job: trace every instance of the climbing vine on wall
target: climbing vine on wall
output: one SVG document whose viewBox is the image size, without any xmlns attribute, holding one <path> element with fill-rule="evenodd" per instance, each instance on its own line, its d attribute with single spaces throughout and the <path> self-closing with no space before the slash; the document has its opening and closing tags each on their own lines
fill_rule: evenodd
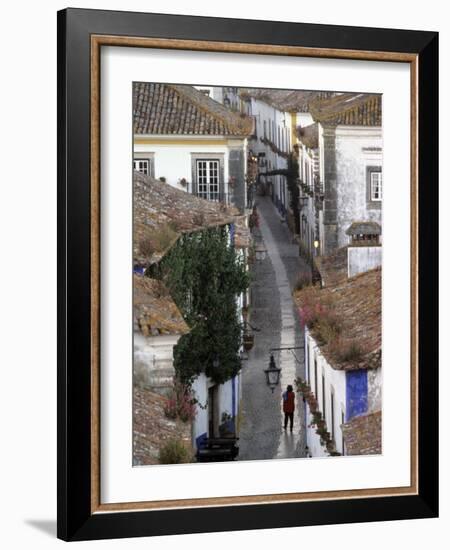
<svg viewBox="0 0 450 550">
<path fill-rule="evenodd" d="M 299 190 L 297 182 L 298 182 L 299 167 L 297 157 L 292 153 L 290 153 L 288 159 L 288 166 L 287 185 L 290 192 L 290 197 L 291 201 L 290 205 L 294 215 L 295 227 L 295 232 L 298 233 L 300 232 L 299 220 Z"/>
<path fill-rule="evenodd" d="M 249 287 L 249 277 L 242 259 L 230 243 L 229 230 L 225 227 L 216 227 L 183 235 L 158 265 L 151 268 L 149 275 L 163 280 L 191 330 L 187 335 L 182 336 L 174 350 L 174 364 L 179 379 L 185 383 L 191 383 L 199 373 L 204 372 L 217 383 L 222 383 L 236 375 L 240 369 L 239 349 L 241 344 L 241 326 L 238 318 L 237 297 Z"/>
</svg>

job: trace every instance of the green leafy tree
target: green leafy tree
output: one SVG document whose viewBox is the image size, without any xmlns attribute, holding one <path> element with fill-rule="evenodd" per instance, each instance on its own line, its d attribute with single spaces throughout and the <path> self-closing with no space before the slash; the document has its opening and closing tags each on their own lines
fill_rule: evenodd
<svg viewBox="0 0 450 550">
<path fill-rule="evenodd" d="M 183 235 L 171 250 L 151 272 L 151 276 L 161 278 L 169 289 L 173 298 L 191 329 L 189 333 L 181 337 L 174 351 L 174 363 L 178 378 L 184 383 L 190 384 L 197 375 L 203 372 L 217 383 L 222 383 L 236 375 L 240 369 L 239 349 L 241 344 L 242 328 L 238 318 L 237 297 L 249 287 L 249 277 L 242 259 L 230 243 L 229 227 L 214 227 L 198 232 Z"/>
</svg>

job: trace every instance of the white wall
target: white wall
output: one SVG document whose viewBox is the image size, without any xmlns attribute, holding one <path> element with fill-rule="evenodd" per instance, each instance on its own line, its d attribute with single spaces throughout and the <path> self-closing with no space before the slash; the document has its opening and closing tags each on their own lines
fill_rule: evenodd
<svg viewBox="0 0 450 550">
<path fill-rule="evenodd" d="M 321 445 L 320 441 L 320 436 L 316 432 L 316 426 L 308 426 L 306 433 L 306 444 L 308 447 L 308 456 L 315 458 L 324 458 L 329 457 L 326 447 Z M 306 404 L 306 413 L 308 418 L 307 422 L 311 421 L 311 415 L 308 404 Z"/>
<path fill-rule="evenodd" d="M 148 337 L 144 336 L 141 332 L 135 330 L 133 345 L 133 373 L 136 381 L 150 387 L 154 391 L 161 393 L 165 393 L 173 384 L 173 378 L 175 375 L 175 369 L 173 365 L 173 349 L 181 336 L 167 335 Z"/>
<path fill-rule="evenodd" d="M 62 0 L 51 0 L 45 3 L 25 1 L 5 4 L 2 15 L 5 23 L 2 35 L 3 44 L 8 47 L 2 66 L 5 84 L 1 90 L 3 153 L 6 159 L 17 158 L 17 144 L 22 142 L 25 130 L 32 128 L 38 138 L 35 146 L 27 150 L 28 165 L 33 166 L 35 178 L 22 178 L 21 185 L 2 185 L 1 234 L 8 236 L 14 230 L 14 238 L 3 238 L 3 254 L 8 266 L 24 266 L 24 252 L 17 242 L 27 242 L 26 264 L 42 266 L 34 271 L 31 281 L 29 269 L 4 269 L 1 275 L 3 344 L 1 348 L 1 364 L 18 368 L 4 368 L 0 405 L 3 443 L 6 449 L 1 458 L 3 545 L 11 550 L 32 547 L 36 550 L 51 550 L 63 547 L 55 537 L 56 493 L 56 238 L 56 35 L 55 12 L 67 6 Z M 376 9 L 367 10 L 367 5 L 356 0 L 347 0 L 344 10 L 341 2 L 323 0 L 320 13 L 315 3 L 294 4 L 289 0 L 263 4 L 255 1 L 228 0 L 227 4 L 171 0 L 170 4 L 157 0 L 148 5 L 136 0 L 95 0 L 76 0 L 77 7 L 142 11 L 147 9 L 155 12 L 280 20 L 328 24 L 440 30 L 441 98 L 450 97 L 450 37 L 446 3 L 431 0 L 427 3 L 411 0 L 409 9 L 390 0 L 378 0 Z M 156 550 L 196 549 L 201 545 L 210 545 L 219 550 L 229 549 L 231 545 L 242 547 L 257 547 L 262 550 L 284 546 L 313 546 L 325 536 L 337 549 L 360 550 L 362 540 L 366 550 L 399 545 L 415 550 L 446 540 L 450 518 L 450 495 L 443 489 L 441 499 L 441 519 L 401 521 L 246 531 L 90 542 L 82 543 L 83 550 L 96 550 L 103 547 L 113 550 L 152 548 Z M 450 302 L 450 257 L 446 239 L 441 239 L 441 303 L 448 306 Z M 445 337 L 449 331 L 448 307 L 441 307 L 441 360 L 443 365 L 450 364 L 450 354 Z M 444 235 L 450 235 L 450 216 L 444 214 L 450 199 L 450 188 L 442 177 L 441 198 L 441 229 Z M 1 166 L 1 181 L 17 182 L 17 164 L 5 161 Z M 445 464 L 450 454 L 450 442 L 445 432 L 447 423 L 441 422 L 441 464 Z M 450 148 L 450 137 L 443 123 L 441 133 L 441 159 Z M 450 399 L 440 398 L 440 418 L 450 418 Z M 444 367 L 441 372 L 442 396 L 450 384 L 450 370 Z M 34 330 L 26 330 L 23 323 L 24 311 L 18 304 L 18 292 L 23 304 L 28 304 L 27 317 Z M 450 120 L 450 103 L 444 99 L 441 104 L 441 120 Z M 450 471 L 443 466 L 440 476 L 442 488 L 450 486 Z M 18 109 L 11 106 L 29 105 L 30 83 L 33 82 L 33 102 L 40 108 Z M 18 399 L 17 369 L 26 373 L 27 384 L 21 384 Z M 21 217 L 27 223 L 18 223 L 16 204 L 22 204 Z M 19 25 L 25 40 L 16 39 Z M 33 357 L 24 352 L 24 340 Z"/>
<path fill-rule="evenodd" d="M 357 246 L 349 246 L 347 250 L 348 254 L 347 258 L 348 264 L 348 277 L 352 277 L 360 273 L 368 271 L 382 265 L 382 246 L 371 246 L 367 247 Z"/>
<path fill-rule="evenodd" d="M 205 433 L 208 433 L 208 408 L 203 408 L 208 400 L 208 389 L 215 384 L 202 372 L 194 381 L 192 387 L 196 398 L 203 407 L 197 407 L 197 414 L 193 424 L 193 442 L 195 443 L 196 438 Z M 216 419 L 217 427 L 221 422 L 222 413 L 226 413 L 232 415 L 232 390 L 233 380 L 231 379 L 219 385 L 218 394 L 218 419 Z M 239 393 L 238 380 L 238 376 L 236 382 L 236 407 L 239 407 Z"/>
<path fill-rule="evenodd" d="M 382 385 L 383 383 L 382 368 L 375 369 L 368 369 L 368 412 L 374 412 L 382 409 Z"/>
<path fill-rule="evenodd" d="M 382 133 L 381 128 L 377 128 L 358 126 L 337 126 L 336 131 L 336 171 L 338 195 L 338 223 L 339 227 L 338 238 L 338 247 L 345 246 L 348 242 L 348 237 L 345 232 L 353 221 L 375 221 L 381 225 L 381 209 L 371 209 L 367 208 L 366 171 L 366 166 L 382 166 L 382 152 L 364 152 L 362 148 L 382 148 Z"/>
<path fill-rule="evenodd" d="M 225 413 L 229 415 L 233 416 L 232 405 L 232 387 L 233 381 L 229 380 L 220 385 L 219 398 L 219 418 L 220 424 L 222 421 L 222 414 Z"/>
<path fill-rule="evenodd" d="M 346 381 L 345 372 L 334 369 L 330 366 L 306 327 L 307 339 L 306 352 L 308 355 L 308 369 L 309 381 L 311 388 L 319 402 L 319 409 L 323 415 L 324 409 L 323 402 L 322 379 L 322 375 L 324 375 L 325 381 L 325 419 L 328 431 L 331 433 L 332 418 L 331 409 L 331 392 L 333 389 L 334 395 L 334 410 L 335 416 L 334 429 L 335 427 L 334 436 L 337 451 L 342 453 L 342 443 L 341 416 L 343 412 L 345 419 L 346 393 Z M 314 442 L 318 437 L 315 433 L 315 426 L 308 429 L 308 436 Z M 316 358 L 317 364 L 317 376 L 318 388 L 316 388 L 315 381 L 315 376 L 314 363 Z M 318 456 L 323 456 L 320 452 Z"/>
<path fill-rule="evenodd" d="M 229 175 L 228 170 L 228 156 L 229 150 L 227 144 L 219 145 L 213 144 L 211 145 L 202 143 L 198 145 L 183 145 L 181 142 L 179 145 L 167 144 L 148 144 L 136 143 L 134 147 L 135 152 L 142 153 L 154 153 L 154 168 L 155 178 L 165 177 L 167 183 L 179 189 L 191 192 L 192 176 L 192 165 L 191 154 L 212 153 L 217 153 L 224 156 L 224 192 L 229 193 L 228 184 Z M 189 182 L 189 186 L 185 187 L 177 183 L 181 178 L 185 178 Z"/>
<path fill-rule="evenodd" d="M 314 197 L 310 197 L 305 201 L 303 201 L 303 206 L 300 211 L 300 231 L 301 241 L 303 245 L 310 254 L 314 253 L 313 241 L 316 236 L 316 226 L 314 202 Z M 315 169 L 316 165 L 316 157 L 313 151 L 305 147 L 300 141 L 299 146 L 299 156 L 298 160 L 299 166 L 299 177 L 303 183 L 309 186 L 312 191 L 314 188 L 314 180 L 315 176 L 319 177 L 318 170 Z M 300 194 L 304 196 L 306 194 L 301 189 Z M 306 216 L 306 223 L 303 222 L 303 216 Z"/>
<path fill-rule="evenodd" d="M 314 122 L 314 121 L 310 113 L 306 113 L 301 112 L 297 113 L 296 112 L 297 122 L 297 126 L 305 127 L 308 126 Z"/>
<path fill-rule="evenodd" d="M 193 443 L 195 443 L 197 437 L 205 433 L 208 433 L 208 410 L 205 406 L 208 400 L 208 391 L 209 383 L 208 379 L 204 373 L 202 373 L 193 381 L 192 388 L 195 397 L 201 405 L 196 407 L 197 413 L 193 423 Z"/>
</svg>

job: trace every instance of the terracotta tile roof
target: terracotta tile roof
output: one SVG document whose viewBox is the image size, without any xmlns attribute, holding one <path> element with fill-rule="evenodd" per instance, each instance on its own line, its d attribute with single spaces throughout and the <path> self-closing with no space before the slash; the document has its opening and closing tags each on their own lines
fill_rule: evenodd
<svg viewBox="0 0 450 550">
<path fill-rule="evenodd" d="M 167 250 L 171 248 L 182 233 L 200 230 L 209 227 L 225 225 L 233 223 L 237 224 L 236 233 L 242 242 L 248 237 L 249 231 L 236 208 L 203 199 L 135 171 L 134 176 L 134 206 L 133 210 L 134 220 L 134 235 L 133 246 L 134 264 L 145 267 L 160 260 Z"/>
<path fill-rule="evenodd" d="M 346 231 L 346 235 L 359 235 L 361 234 L 366 235 L 370 234 L 371 235 L 381 235 L 381 226 L 377 222 L 369 221 L 360 221 L 358 222 L 353 222 Z"/>
<path fill-rule="evenodd" d="M 253 120 L 249 117 L 231 111 L 222 105 L 191 86 L 136 82 L 133 86 L 133 110 L 134 134 L 177 135 L 247 136 L 253 134 Z"/>
<path fill-rule="evenodd" d="M 168 419 L 165 415 L 164 410 L 165 397 L 164 397 L 139 386 L 135 386 L 133 390 L 133 465 L 141 465 L 158 464 L 159 448 L 167 441 L 171 439 L 181 439 L 185 444 L 187 448 L 191 448 L 191 425 L 189 422 L 183 423 L 179 419 L 175 420 Z"/>
<path fill-rule="evenodd" d="M 346 280 L 348 275 L 348 270 L 347 245 L 337 250 L 334 254 L 326 256 L 319 256 L 314 259 L 314 262 L 320 274 L 322 281 L 323 287 L 333 286 Z"/>
<path fill-rule="evenodd" d="M 351 455 L 356 455 L 381 454 L 382 450 L 382 414 L 380 410 L 372 413 L 352 418 L 350 421 L 342 425 L 343 434 L 345 443 L 346 454 Z"/>
<path fill-rule="evenodd" d="M 305 127 L 298 127 L 296 131 L 299 141 L 303 143 L 307 147 L 313 149 L 318 148 L 318 125 L 319 124 L 315 123 Z"/>
<path fill-rule="evenodd" d="M 161 281 L 154 280 L 142 275 L 133 274 L 133 306 L 134 322 L 144 336 L 173 335 L 182 335 L 189 332 L 189 328 L 170 295 L 168 290 Z"/>
<path fill-rule="evenodd" d="M 340 280 L 335 284 L 321 288 L 316 285 L 305 288 L 295 293 L 295 300 L 299 308 L 301 317 L 306 320 L 312 334 L 330 365 L 337 370 L 347 370 L 377 368 L 381 366 L 381 268 L 377 268 L 344 280 Z M 340 332 L 338 336 L 332 335 L 328 341 L 321 341 L 319 331 L 321 314 L 326 321 L 326 315 L 331 315 L 338 325 Z M 319 312 L 319 321 L 315 324 L 308 319 L 308 311 Z M 352 345 L 358 347 L 358 353 L 349 354 L 342 351 Z"/>
<path fill-rule="evenodd" d="M 291 112 L 309 112 L 309 105 L 311 101 L 323 98 L 328 98 L 333 96 L 335 92 L 311 91 L 289 90 L 284 90 L 257 88 L 242 88 L 240 92 L 241 98 L 251 97 L 255 99 L 260 100 L 282 111 Z"/>
<path fill-rule="evenodd" d="M 346 93 L 333 96 L 327 99 L 318 99 L 310 102 L 310 108 L 311 114 L 316 122 L 320 122 L 324 124 L 339 125 L 381 126 L 382 122 L 382 99 L 380 94 L 370 94 Z"/>
</svg>

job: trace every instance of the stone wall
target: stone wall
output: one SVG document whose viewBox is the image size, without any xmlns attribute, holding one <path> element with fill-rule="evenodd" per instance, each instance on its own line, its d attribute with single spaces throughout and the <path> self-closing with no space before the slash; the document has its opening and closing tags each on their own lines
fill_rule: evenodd
<svg viewBox="0 0 450 550">
<path fill-rule="evenodd" d="M 234 205 L 242 211 L 244 211 L 246 204 L 246 193 L 245 170 L 245 159 L 244 150 L 241 148 L 234 148 L 229 150 L 229 167 L 228 165 L 229 178 L 234 181 L 232 189 L 232 200 Z"/>
<path fill-rule="evenodd" d="M 335 127 L 327 127 L 323 133 L 322 151 L 324 175 L 324 208 L 323 221 L 324 245 L 323 254 L 328 255 L 338 248 L 338 189 L 337 170 L 336 131 Z"/>
</svg>

